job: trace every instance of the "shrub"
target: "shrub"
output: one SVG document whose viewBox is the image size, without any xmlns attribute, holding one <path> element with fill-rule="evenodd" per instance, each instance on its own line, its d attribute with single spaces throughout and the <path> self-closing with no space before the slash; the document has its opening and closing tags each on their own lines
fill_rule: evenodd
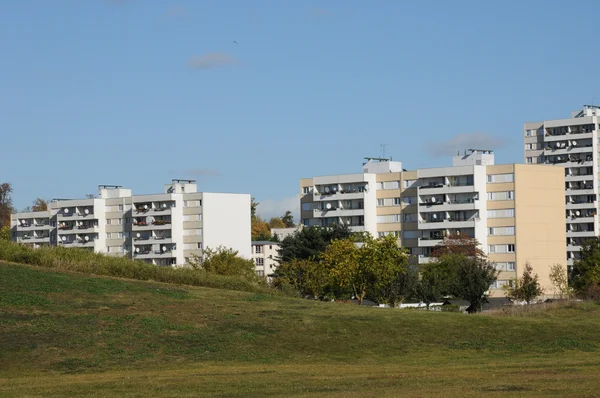
<svg viewBox="0 0 600 398">
<path fill-rule="evenodd" d="M 88 251 L 84 249 L 57 247 L 42 247 L 36 249 L 10 241 L 0 240 L 0 260 L 44 267 L 64 271 L 80 272 L 88 274 L 151 281 L 223 289 L 270 294 L 275 294 L 274 290 L 269 288 L 257 281 L 252 281 L 236 276 L 230 276 L 218 275 L 201 270 L 196 270 L 186 267 L 162 267 L 123 257 L 114 257 Z"/>
</svg>

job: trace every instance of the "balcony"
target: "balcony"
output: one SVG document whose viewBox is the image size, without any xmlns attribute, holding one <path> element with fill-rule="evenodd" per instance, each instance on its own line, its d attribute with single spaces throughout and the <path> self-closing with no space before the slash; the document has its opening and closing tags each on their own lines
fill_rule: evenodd
<svg viewBox="0 0 600 398">
<path fill-rule="evenodd" d="M 567 174 L 565 176 L 565 181 L 568 182 L 588 181 L 594 179 L 594 176 L 591 174 L 582 174 L 578 175 L 572 174 L 571 175 Z"/>
<path fill-rule="evenodd" d="M 596 201 L 592 201 L 588 202 L 588 201 L 575 200 L 572 202 L 568 202 L 566 205 L 566 209 L 572 210 L 581 209 L 586 209 L 595 208 L 597 207 L 597 203 Z"/>
<path fill-rule="evenodd" d="M 358 208 L 346 209 L 348 208 L 338 207 L 340 208 L 322 209 L 314 209 L 314 218 L 327 217 L 335 217 L 356 216 L 360 216 L 364 215 L 364 208 L 360 209 Z"/>
<path fill-rule="evenodd" d="M 367 189 L 355 189 L 350 191 L 341 190 L 334 192 L 324 193 L 320 193 L 315 191 L 313 194 L 313 201 L 322 201 L 345 200 L 360 199 L 364 199 Z"/>
<path fill-rule="evenodd" d="M 427 264 L 433 261 L 433 257 L 422 255 L 418 255 L 418 264 Z"/>
<path fill-rule="evenodd" d="M 171 207 L 165 204 L 162 206 L 153 206 L 148 203 L 143 204 L 134 204 L 134 208 L 133 212 L 134 216 L 160 215 L 171 215 Z"/>
<path fill-rule="evenodd" d="M 87 225 L 83 225 L 77 226 L 77 233 L 91 233 L 98 232 L 99 228 L 97 225 L 93 225 L 85 224 Z"/>
<path fill-rule="evenodd" d="M 595 237 L 595 233 L 594 230 L 589 230 L 585 231 L 567 231 L 566 236 L 569 237 L 580 237 L 584 238 L 589 237 Z"/>
<path fill-rule="evenodd" d="M 419 203 L 418 212 L 435 212 L 452 211 L 477 210 L 479 201 L 472 199 L 473 200 L 455 201 L 449 201 L 430 203 Z"/>
<path fill-rule="evenodd" d="M 418 246 L 421 247 L 434 247 L 442 243 L 444 239 L 439 239 L 424 237 L 420 237 L 422 238 L 418 238 Z"/>
<path fill-rule="evenodd" d="M 467 228 L 474 228 L 476 221 L 479 221 L 479 218 L 473 218 L 464 220 L 446 219 L 442 219 L 433 221 L 423 220 L 420 221 L 418 227 L 419 230 L 428 229 L 445 229 L 454 228 L 458 229 Z"/>
<path fill-rule="evenodd" d="M 590 185 L 583 188 L 568 188 L 565 190 L 565 194 L 568 195 L 593 195 L 594 193 L 593 185 L 590 184 Z"/>
<path fill-rule="evenodd" d="M 550 142 L 563 141 L 567 139 L 578 139 L 576 140 L 585 139 L 592 139 L 593 137 L 593 133 L 591 132 L 572 132 L 568 133 L 559 135 L 547 135 L 543 138 L 545 142 Z"/>
</svg>

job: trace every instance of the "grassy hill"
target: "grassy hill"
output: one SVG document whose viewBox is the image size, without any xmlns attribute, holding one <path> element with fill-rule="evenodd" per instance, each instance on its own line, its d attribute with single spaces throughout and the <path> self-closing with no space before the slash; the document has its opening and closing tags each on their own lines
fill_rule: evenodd
<svg viewBox="0 0 600 398">
<path fill-rule="evenodd" d="M 360 307 L 335 303 L 324 303 L 253 293 L 144 282 L 57 272 L 42 268 L 0 263 L 0 396 L 241 396 L 505 396 L 597 396 L 600 386 L 597 373 L 600 369 L 600 305 L 582 304 L 523 317 L 496 315 L 469 315 Z"/>
</svg>

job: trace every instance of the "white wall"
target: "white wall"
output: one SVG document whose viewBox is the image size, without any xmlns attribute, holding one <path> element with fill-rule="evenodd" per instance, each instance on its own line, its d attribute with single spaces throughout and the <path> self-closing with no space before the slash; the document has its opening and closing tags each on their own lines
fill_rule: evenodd
<svg viewBox="0 0 600 398">
<path fill-rule="evenodd" d="M 181 265 L 185 264 L 184 250 L 185 246 L 183 236 L 184 229 L 183 224 L 183 218 L 184 220 L 183 212 L 184 198 L 182 194 L 171 194 L 169 200 L 173 200 L 176 206 L 171 208 L 171 240 L 175 245 L 174 257 L 176 257 L 176 264 Z"/>
<path fill-rule="evenodd" d="M 203 247 L 216 249 L 219 245 L 238 251 L 240 256 L 248 259 L 252 259 L 251 238 L 251 223 L 250 202 L 251 198 L 249 194 L 207 193 L 203 193 L 202 198 L 203 216 Z"/>
</svg>

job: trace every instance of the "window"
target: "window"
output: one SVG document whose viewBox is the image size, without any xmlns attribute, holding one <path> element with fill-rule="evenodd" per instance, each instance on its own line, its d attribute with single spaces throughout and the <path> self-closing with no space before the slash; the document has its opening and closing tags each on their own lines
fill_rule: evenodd
<svg viewBox="0 0 600 398">
<path fill-rule="evenodd" d="M 122 212 L 124 210 L 124 206 L 122 205 L 118 205 L 118 211 Z"/>
<path fill-rule="evenodd" d="M 404 180 L 404 188 L 410 188 L 414 186 L 416 184 L 417 180 Z"/>
<path fill-rule="evenodd" d="M 506 174 L 497 174 L 493 175 L 493 174 L 488 175 L 488 183 L 514 182 L 514 174 L 512 173 L 508 173 Z"/>
<path fill-rule="evenodd" d="M 378 232 L 378 238 L 382 238 L 382 237 L 386 236 L 386 232 Z"/>
<path fill-rule="evenodd" d="M 496 270 L 501 271 L 515 271 L 515 263 L 513 262 L 497 262 L 499 263 L 495 263 L 495 266 Z"/>
<path fill-rule="evenodd" d="M 188 229 L 184 230 L 184 236 L 198 236 L 202 234 L 202 229 Z"/>
<path fill-rule="evenodd" d="M 416 203 L 416 197 L 403 197 L 402 199 L 404 204 L 406 204 L 408 205 Z"/>
<path fill-rule="evenodd" d="M 491 253 L 514 253 L 515 251 L 515 245 L 513 244 L 501 244 L 497 245 L 488 245 L 488 252 Z"/>
<path fill-rule="evenodd" d="M 112 225 L 112 219 L 107 219 L 106 221 L 106 225 Z"/>
<path fill-rule="evenodd" d="M 256 245 L 255 248 L 255 253 L 259 254 L 262 253 L 262 245 Z"/>
<path fill-rule="evenodd" d="M 303 187 L 303 194 L 309 194 L 310 192 L 310 187 L 306 186 L 308 187 Z"/>
<path fill-rule="evenodd" d="M 302 211 L 311 211 L 312 209 L 312 205 L 313 207 L 312 203 L 302 203 Z"/>
<path fill-rule="evenodd" d="M 488 228 L 488 235 L 495 236 L 493 235 L 499 236 L 514 235 L 515 233 L 515 228 L 516 227 L 513 226 L 509 227 L 496 227 Z"/>
<path fill-rule="evenodd" d="M 417 237 L 417 231 L 404 231 L 403 236 L 404 234 L 404 239 L 416 239 Z"/>
<path fill-rule="evenodd" d="M 383 182 L 382 185 L 382 189 L 386 190 L 393 189 L 399 189 L 400 186 L 399 181 L 390 181 L 388 182 Z"/>
<path fill-rule="evenodd" d="M 117 232 L 116 234 L 116 238 L 118 239 L 122 239 L 123 237 L 123 233 L 121 232 Z"/>
<path fill-rule="evenodd" d="M 106 233 L 106 239 L 111 239 L 112 234 L 109 232 L 110 233 Z"/>
<path fill-rule="evenodd" d="M 488 192 L 488 200 L 510 200 L 514 199 L 514 191 L 501 191 L 497 192 Z"/>
<path fill-rule="evenodd" d="M 527 157 L 526 159 L 526 163 L 531 164 L 533 163 L 533 158 L 531 157 Z"/>
<path fill-rule="evenodd" d="M 401 205 L 401 198 L 397 197 L 399 198 L 393 198 L 393 204 L 396 206 Z"/>
<path fill-rule="evenodd" d="M 404 215 L 404 222 L 416 222 L 417 220 L 417 214 L 415 213 L 412 214 L 406 213 Z"/>
<path fill-rule="evenodd" d="M 383 206 L 384 204 L 384 199 L 377 199 L 377 206 Z"/>
<path fill-rule="evenodd" d="M 514 209 L 510 208 L 512 209 L 506 209 L 488 210 L 487 217 L 490 218 L 510 218 L 514 217 Z"/>
<path fill-rule="evenodd" d="M 125 218 L 125 223 L 127 224 L 131 224 L 132 221 L 130 217 L 126 217 L 128 218 Z"/>
<path fill-rule="evenodd" d="M 258 258 L 254 259 L 256 260 L 256 266 L 264 266 L 264 259 L 262 258 Z"/>
<path fill-rule="evenodd" d="M 256 272 L 257 276 L 262 277 L 264 277 L 264 270 L 257 270 Z"/>
<path fill-rule="evenodd" d="M 377 216 L 377 223 L 394 223 L 401 222 L 401 215 L 399 214 L 395 214 L 391 215 L 383 215 Z"/>
</svg>

